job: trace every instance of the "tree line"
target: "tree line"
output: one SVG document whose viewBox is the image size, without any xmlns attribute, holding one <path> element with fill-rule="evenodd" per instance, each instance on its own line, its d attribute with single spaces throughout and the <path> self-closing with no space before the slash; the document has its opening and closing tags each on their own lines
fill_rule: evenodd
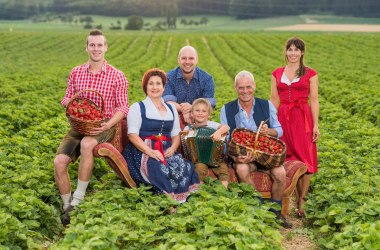
<svg viewBox="0 0 380 250">
<path fill-rule="evenodd" d="M 85 15 L 124 16 L 136 15 L 149 17 L 162 16 L 169 16 L 174 17 L 188 15 L 230 15 L 240 19 L 294 15 L 307 14 L 326 14 L 350 16 L 363 17 L 380 17 L 380 1 L 376 0 L 289 0 L 285 2 L 281 0 L 99 0 L 95 1 L 91 0 L 30 0 L 26 1 L 14 0 L 0 0 L 0 19 L 24 19 L 50 12 L 60 14 L 72 12 Z"/>
</svg>

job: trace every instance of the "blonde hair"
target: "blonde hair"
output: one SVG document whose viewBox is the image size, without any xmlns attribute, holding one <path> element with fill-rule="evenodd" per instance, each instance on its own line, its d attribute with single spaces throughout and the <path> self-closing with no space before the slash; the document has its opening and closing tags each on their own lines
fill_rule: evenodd
<svg viewBox="0 0 380 250">
<path fill-rule="evenodd" d="M 191 110 L 192 112 L 194 111 L 194 107 L 197 105 L 202 104 L 206 106 L 208 110 L 209 115 L 211 115 L 212 108 L 211 104 L 209 100 L 205 98 L 199 98 L 193 101 Z"/>
</svg>

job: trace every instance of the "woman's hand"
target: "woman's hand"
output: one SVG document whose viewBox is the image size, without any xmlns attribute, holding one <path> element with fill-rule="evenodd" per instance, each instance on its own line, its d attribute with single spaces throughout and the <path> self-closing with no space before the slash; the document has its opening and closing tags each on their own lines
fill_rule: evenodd
<svg viewBox="0 0 380 250">
<path fill-rule="evenodd" d="M 318 126 L 314 126 L 313 129 L 312 140 L 313 142 L 317 142 L 318 138 L 319 140 L 320 134 Z"/>
<path fill-rule="evenodd" d="M 167 158 L 173 156 L 176 150 L 172 147 L 169 147 L 165 152 L 165 158 Z"/>
<path fill-rule="evenodd" d="M 164 156 L 162 155 L 160 151 L 156 150 L 152 150 L 154 149 L 148 151 L 149 158 L 150 157 L 157 160 L 158 161 L 162 161 L 164 160 Z"/>
</svg>

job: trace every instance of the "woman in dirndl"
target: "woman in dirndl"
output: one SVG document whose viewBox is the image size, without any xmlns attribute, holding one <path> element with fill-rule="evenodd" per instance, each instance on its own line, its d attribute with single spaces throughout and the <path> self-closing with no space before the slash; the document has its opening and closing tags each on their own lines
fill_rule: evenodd
<svg viewBox="0 0 380 250">
<path fill-rule="evenodd" d="M 153 186 L 153 193 L 164 193 L 181 203 L 185 202 L 189 196 L 191 192 L 198 189 L 199 181 L 195 169 L 194 164 L 184 158 L 176 151 L 180 144 L 180 128 L 177 110 L 172 104 L 167 104 L 163 101 L 162 96 L 167 78 L 165 72 L 156 68 L 146 71 L 142 80 L 142 87 L 146 95 L 146 99 L 142 101 L 135 103 L 131 106 L 127 117 L 128 127 L 128 136 L 130 143 L 129 142 L 122 153 L 127 162 L 131 176 L 138 185 L 144 184 Z"/>
<path fill-rule="evenodd" d="M 316 143 L 319 138 L 320 134 L 318 126 L 319 106 L 318 93 L 318 79 L 317 72 L 313 69 L 304 65 L 305 44 L 299 37 L 289 38 L 285 45 L 285 56 L 286 66 L 278 68 L 272 72 L 271 101 L 278 110 L 278 119 L 283 129 L 283 136 L 280 138 L 285 142 L 287 149 L 287 153 L 286 160 L 298 160 L 307 165 L 307 173 L 299 178 L 296 191 L 297 201 L 297 213 L 299 217 L 304 217 L 303 202 L 304 204 L 309 188 L 312 174 L 316 173 L 318 169 L 317 148 Z"/>
</svg>

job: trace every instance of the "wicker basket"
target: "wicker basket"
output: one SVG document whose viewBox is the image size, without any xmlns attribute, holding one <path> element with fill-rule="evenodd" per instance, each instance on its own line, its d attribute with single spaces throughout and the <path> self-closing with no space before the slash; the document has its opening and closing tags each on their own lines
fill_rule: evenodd
<svg viewBox="0 0 380 250">
<path fill-rule="evenodd" d="M 261 123 L 257 133 L 245 128 L 240 128 L 234 129 L 233 134 L 232 132 L 231 138 L 228 144 L 228 155 L 235 161 L 238 156 L 242 155 L 246 155 L 248 151 L 252 152 L 254 156 L 255 162 L 257 162 L 267 169 L 269 170 L 280 166 L 284 163 L 286 155 L 286 147 L 285 143 L 281 140 L 277 138 L 271 136 L 265 135 L 260 135 L 259 131 L 262 125 Z M 282 145 L 282 149 L 281 153 L 277 154 L 271 154 L 257 149 L 258 139 L 262 136 L 275 140 Z M 255 137 L 254 147 L 250 147 L 243 145 L 235 141 L 233 135 L 239 131 L 243 131 L 247 133 L 253 134 Z"/>
<path fill-rule="evenodd" d="M 72 97 L 67 105 L 66 110 L 66 115 L 71 126 L 73 128 L 80 133 L 84 135 L 96 135 L 91 131 L 95 128 L 96 128 L 100 127 L 103 122 L 105 121 L 104 116 L 104 100 L 100 93 L 95 90 L 83 90 L 78 92 Z M 101 112 L 102 116 L 102 120 L 86 120 L 80 119 L 74 116 L 70 115 L 68 111 L 70 107 L 74 101 L 79 101 L 81 100 L 85 100 L 89 103 L 94 105 Z M 91 92 L 96 93 L 101 99 L 101 104 L 102 102 L 101 110 L 92 100 L 79 96 L 82 94 L 86 92 Z"/>
</svg>

